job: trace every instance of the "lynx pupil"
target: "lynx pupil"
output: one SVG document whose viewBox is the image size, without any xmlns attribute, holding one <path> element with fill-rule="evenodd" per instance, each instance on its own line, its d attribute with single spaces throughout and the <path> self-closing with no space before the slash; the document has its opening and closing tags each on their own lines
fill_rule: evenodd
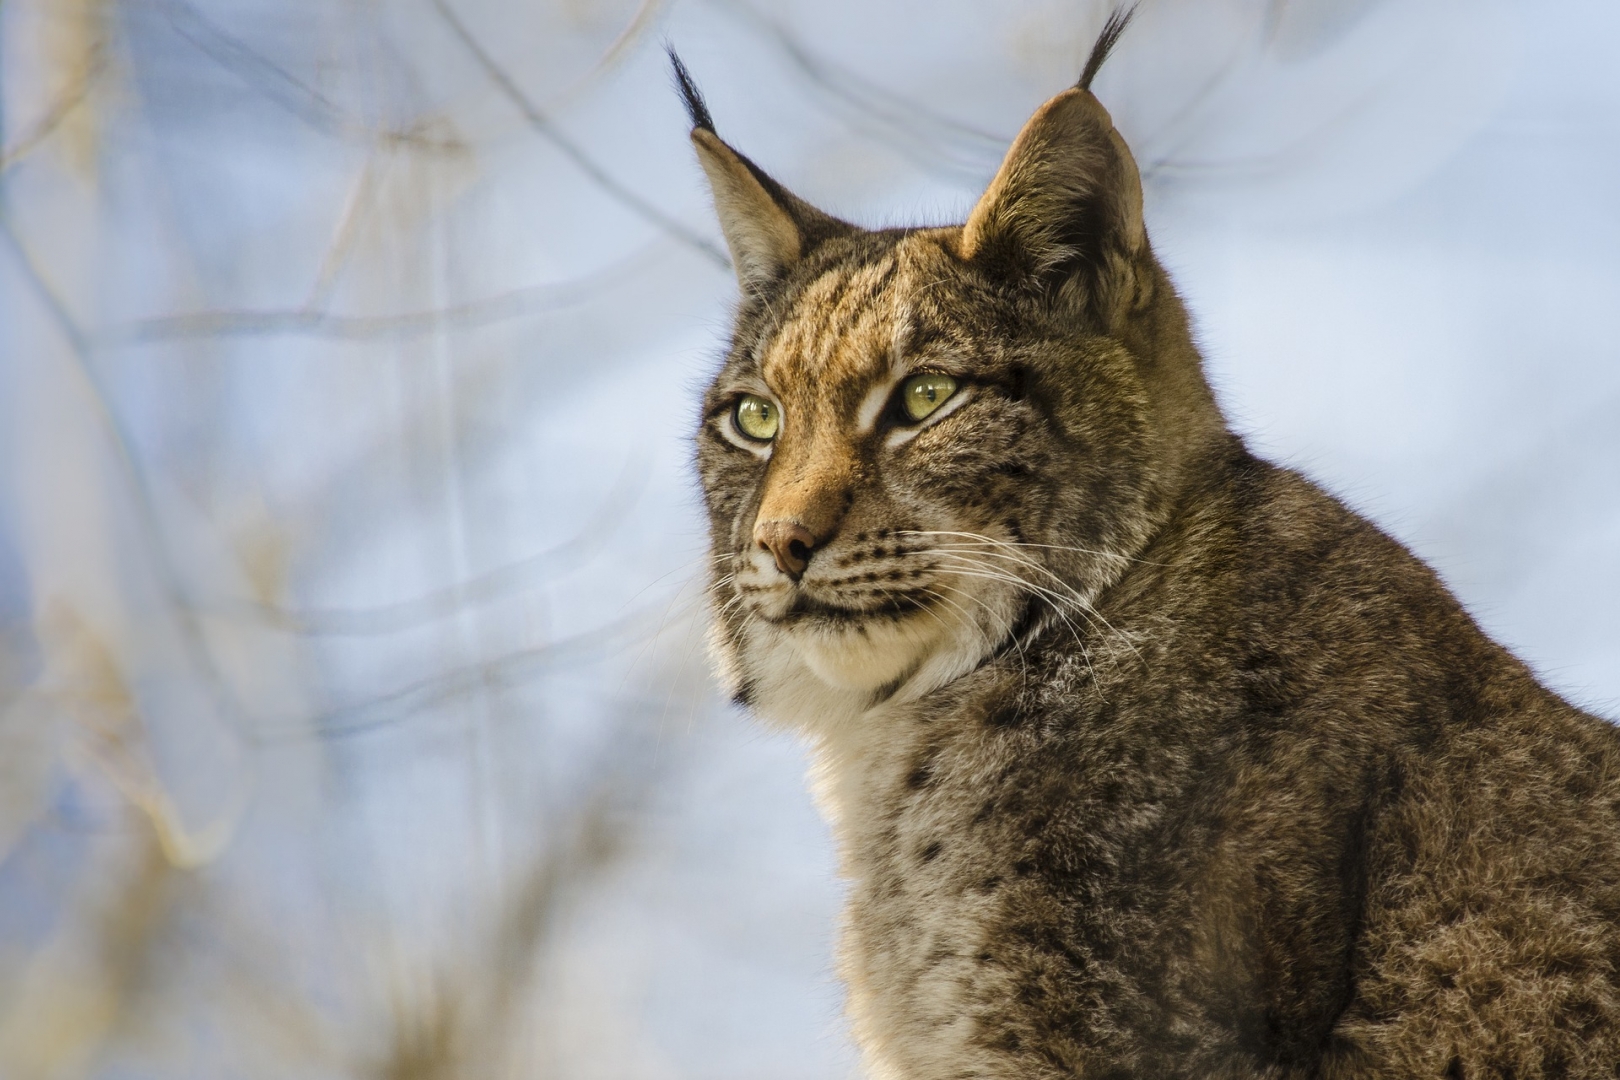
<svg viewBox="0 0 1620 1080">
<path fill-rule="evenodd" d="M 948 375 L 933 373 L 911 377 L 905 384 L 902 393 L 902 401 L 908 417 L 914 421 L 920 421 L 936 411 L 954 392 L 957 386 L 956 381 Z"/>
<path fill-rule="evenodd" d="M 737 402 L 734 415 L 736 426 L 742 434 L 749 438 L 760 441 L 770 441 L 778 431 L 779 421 L 776 405 L 765 399 L 754 395 L 745 395 Z"/>
</svg>

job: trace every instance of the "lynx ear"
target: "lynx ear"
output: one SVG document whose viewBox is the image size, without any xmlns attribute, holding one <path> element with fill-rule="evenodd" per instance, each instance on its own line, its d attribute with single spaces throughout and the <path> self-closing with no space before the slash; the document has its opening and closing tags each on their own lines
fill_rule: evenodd
<svg viewBox="0 0 1620 1080">
<path fill-rule="evenodd" d="M 960 251 L 964 258 L 994 267 L 998 276 L 1009 276 L 1046 290 L 1074 283 L 1081 285 L 1105 322 L 1113 322 L 1119 303 L 1133 294 L 1131 266 L 1146 244 L 1140 178 L 1133 158 L 1106 110 L 1088 88 L 1092 77 L 1130 17 L 1116 13 L 1105 27 L 1079 84 L 1046 102 L 1023 127 L 986 192 L 972 210 L 961 234 Z"/>
<path fill-rule="evenodd" d="M 678 87 L 687 106 L 693 125 L 691 139 L 711 187 L 718 218 L 743 290 L 758 293 L 785 274 L 814 245 L 834 232 L 849 231 L 850 227 L 797 198 L 717 136 L 708 109 L 684 65 L 671 48 L 669 53 Z"/>
<path fill-rule="evenodd" d="M 709 130 L 694 127 L 691 138 L 710 185 L 719 222 L 729 248 L 740 284 L 745 290 L 756 291 L 783 275 L 803 254 L 804 240 L 791 214 L 774 198 L 763 174 Z"/>
</svg>

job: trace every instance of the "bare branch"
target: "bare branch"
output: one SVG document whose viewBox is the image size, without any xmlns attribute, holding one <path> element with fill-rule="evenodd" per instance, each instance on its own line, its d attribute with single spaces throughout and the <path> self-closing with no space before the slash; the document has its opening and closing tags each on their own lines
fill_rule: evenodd
<svg viewBox="0 0 1620 1080">
<path fill-rule="evenodd" d="M 448 329 L 472 329 L 508 320 L 542 314 L 580 303 L 623 283 L 627 269 L 644 260 L 646 247 L 601 271 L 572 280 L 525 287 L 471 301 L 439 308 L 388 315 L 346 315 L 317 310 L 216 310 L 149 318 L 111 330 L 97 343 L 111 348 L 176 340 L 239 337 L 302 336 L 350 340 L 400 340 L 436 333 Z"/>
<path fill-rule="evenodd" d="M 317 271 L 315 279 L 302 307 L 303 310 L 324 310 L 347 264 L 361 231 L 361 226 L 372 208 L 373 194 L 378 169 L 377 154 L 374 149 L 366 157 L 335 227 L 332 239 Z"/>
<path fill-rule="evenodd" d="M 445 0 L 432 0 L 434 8 L 490 80 L 519 111 L 532 129 L 555 147 L 600 188 L 637 215 L 701 254 L 721 269 L 730 269 L 730 258 L 717 245 L 626 187 L 590 156 L 539 109 L 469 31 Z"/>
<path fill-rule="evenodd" d="M 548 104 L 552 107 L 569 102 L 579 96 L 597 80 L 616 67 L 653 24 L 659 9 L 664 6 L 665 0 L 643 0 L 625 27 L 586 73 L 571 85 L 551 97 Z"/>
<path fill-rule="evenodd" d="M 83 329 L 46 280 L 16 231 L 4 206 L 0 204 L 0 235 L 13 252 L 26 280 L 68 344 L 70 352 L 130 486 L 140 532 L 144 534 L 161 591 L 173 612 L 184 648 L 198 668 L 222 719 L 240 730 L 242 712 L 207 645 L 158 520 L 149 485 L 133 451 L 131 441 L 101 385 L 91 358 L 91 347 Z"/>
<path fill-rule="evenodd" d="M 648 462 L 643 458 L 629 463 L 603 501 L 602 510 L 574 536 L 558 546 L 411 599 L 368 608 L 292 610 L 259 603 L 226 604 L 204 609 L 206 613 L 244 616 L 259 619 L 275 627 L 308 636 L 360 636 L 393 633 L 460 613 L 471 607 L 515 593 L 537 579 L 566 572 L 603 551 L 603 540 L 623 522 L 644 488 L 649 475 Z"/>
<path fill-rule="evenodd" d="M 102 44 L 98 41 L 94 47 L 84 69 L 58 97 L 41 117 L 12 147 L 0 148 L 0 172 L 4 172 L 23 159 L 48 140 L 73 111 L 85 102 L 104 66 L 104 53 Z"/>
<path fill-rule="evenodd" d="M 820 99 L 855 128 L 900 152 L 923 170 L 956 182 L 983 183 L 994 169 L 1011 141 L 1010 137 L 980 129 L 881 86 L 848 68 L 815 55 L 786 27 L 743 0 L 712 0 L 713 4 L 777 48 Z"/>
<path fill-rule="evenodd" d="M 431 132 L 435 126 L 428 117 L 401 128 L 379 129 L 346 112 L 341 106 L 235 36 L 221 28 L 184 0 L 168 0 L 165 11 L 173 28 L 185 40 L 266 99 L 317 130 L 336 137 L 374 144 L 407 145 L 433 153 L 464 153 L 467 146 L 457 138 L 434 137 Z"/>
<path fill-rule="evenodd" d="M 640 637 L 634 629 L 649 622 L 647 611 L 637 611 L 598 628 L 532 648 L 516 650 L 408 684 L 393 691 L 321 714 L 310 720 L 259 729 L 253 739 L 258 744 L 273 744 L 315 736 L 331 739 L 358 735 L 401 722 L 414 715 L 479 689 L 508 689 L 520 686 L 567 663 L 577 663 L 629 647 Z"/>
</svg>

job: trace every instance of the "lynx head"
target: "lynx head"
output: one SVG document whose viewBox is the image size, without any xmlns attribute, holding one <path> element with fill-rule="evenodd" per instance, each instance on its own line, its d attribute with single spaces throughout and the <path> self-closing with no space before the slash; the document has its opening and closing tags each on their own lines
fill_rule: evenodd
<svg viewBox="0 0 1620 1080">
<path fill-rule="evenodd" d="M 1195 457 L 1224 431 L 1187 330 L 1185 313 L 1146 242 L 1138 168 L 1089 83 L 1127 20 L 1116 16 L 1106 26 L 1078 84 L 1044 103 L 1019 134 L 991 184 L 961 226 L 867 231 L 829 216 L 797 198 L 717 136 L 706 107 L 677 59 L 676 75 L 692 115 L 694 143 L 739 277 L 741 297 L 729 350 L 704 399 L 697 458 L 710 519 L 715 650 L 731 692 L 778 720 L 815 724 L 805 710 L 839 692 L 858 704 L 925 694 L 1046 626 L 1083 634 L 1091 601 L 1117 578 L 1166 517 Z"/>
</svg>

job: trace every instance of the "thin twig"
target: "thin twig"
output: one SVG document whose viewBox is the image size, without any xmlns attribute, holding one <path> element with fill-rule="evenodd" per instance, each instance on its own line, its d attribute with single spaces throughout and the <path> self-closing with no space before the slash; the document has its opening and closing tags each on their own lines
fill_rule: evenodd
<svg viewBox="0 0 1620 1080">
<path fill-rule="evenodd" d="M 85 69 L 57 99 L 41 118 L 12 147 L 0 148 L 0 172 L 4 172 L 26 157 L 46 141 L 60 126 L 88 97 L 94 82 L 104 66 L 103 50 L 98 42 L 86 64 Z"/>
<path fill-rule="evenodd" d="M 874 83 L 848 68 L 816 55 L 787 28 L 743 0 L 710 0 L 717 7 L 775 46 L 809 87 L 851 125 L 901 153 L 925 171 L 955 182 L 983 183 L 996 168 L 1011 141 L 1010 137 L 986 131 Z"/>
<path fill-rule="evenodd" d="M 301 717 L 277 726 L 263 725 L 253 738 L 257 744 L 273 744 L 311 737 L 330 739 L 354 736 L 397 724 L 416 714 L 477 689 L 513 689 L 558 668 L 607 653 L 623 651 L 636 641 L 635 626 L 646 623 L 645 612 L 639 612 L 583 633 L 527 649 L 521 649 L 412 682 L 391 691 L 308 718 Z"/>
<path fill-rule="evenodd" d="M 14 228 L 6 208 L 0 204 L 0 236 L 11 249 L 26 280 L 68 344 L 78 370 L 132 490 L 137 521 L 149 548 L 161 591 L 174 612 L 182 642 L 201 672 L 220 716 L 239 729 L 243 712 L 218 668 L 199 625 L 159 523 L 148 482 L 133 453 L 132 442 L 103 390 L 91 359 L 91 347 L 86 334 L 45 279 Z"/>
<path fill-rule="evenodd" d="M 404 128 L 379 129 L 348 113 L 337 103 L 237 37 L 221 28 L 184 0 L 168 0 L 165 10 L 173 29 L 189 43 L 260 95 L 316 130 L 332 135 L 371 144 L 382 143 L 409 145 L 437 153 L 462 153 L 467 147 L 455 138 L 435 138 L 427 134 L 432 126 L 421 120 Z"/>
<path fill-rule="evenodd" d="M 435 10 L 490 80 L 522 115 L 534 131 L 553 145 L 600 188 L 639 216 L 703 255 L 721 269 L 731 269 L 728 255 L 712 242 L 623 185 L 589 155 L 541 111 L 471 33 L 445 0 L 432 0 Z"/>
<path fill-rule="evenodd" d="M 576 304 L 623 283 L 628 269 L 645 260 L 646 247 L 598 272 L 568 281 L 530 286 L 446 307 L 385 315 L 347 315 L 318 310 L 211 310 L 143 319 L 109 331 L 98 344 L 117 347 L 175 340 L 238 337 L 302 336 L 350 340 L 398 340 L 436 333 L 448 328 L 471 329 L 513 319 L 545 313 Z"/>
<path fill-rule="evenodd" d="M 630 52 L 632 47 L 654 23 L 657 12 L 664 4 L 664 0 L 642 0 L 641 4 L 621 31 L 587 72 L 572 84 L 549 98 L 548 103 L 552 108 L 570 101 L 582 94 L 590 85 L 610 71 Z"/>
<path fill-rule="evenodd" d="M 275 627 L 308 636 L 361 636 L 394 633 L 462 612 L 471 606 L 509 595 L 540 576 L 562 574 L 603 551 L 602 540 L 623 521 L 645 487 L 650 471 L 646 458 L 630 462 L 604 500 L 601 511 L 575 535 L 558 546 L 445 587 L 403 601 L 366 608 L 290 609 L 257 603 L 214 605 L 206 613 L 253 617 Z"/>
</svg>

